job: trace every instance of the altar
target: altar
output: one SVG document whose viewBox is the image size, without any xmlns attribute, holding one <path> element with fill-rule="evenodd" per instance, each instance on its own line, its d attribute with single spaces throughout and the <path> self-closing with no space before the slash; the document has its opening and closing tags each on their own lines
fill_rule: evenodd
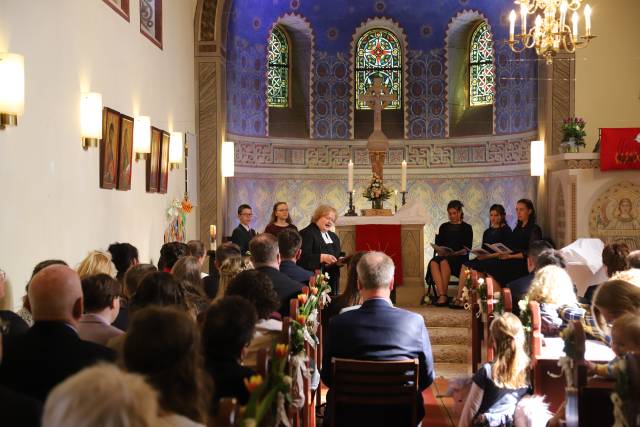
<svg viewBox="0 0 640 427">
<path fill-rule="evenodd" d="M 401 278 L 401 283 L 396 283 L 396 304 L 403 306 L 418 306 L 424 293 L 424 278 L 425 274 L 424 257 L 424 227 L 426 219 L 426 210 L 418 204 L 409 203 L 404 206 L 393 216 L 372 216 L 366 217 L 350 216 L 340 216 L 336 224 L 336 233 L 340 238 L 342 250 L 348 255 L 360 250 L 378 250 L 386 253 L 393 258 L 401 258 L 401 265 L 396 267 Z M 391 239 L 375 242 L 375 234 L 376 226 L 396 226 L 398 236 L 393 236 L 394 227 L 390 227 L 385 231 L 392 234 Z M 341 276 L 340 290 L 345 288 L 347 277 L 346 270 Z M 400 253 L 394 253 L 395 246 L 392 241 L 395 237 L 399 243 Z M 358 248 L 358 242 L 365 245 Z M 368 236 L 358 235 L 365 232 Z"/>
</svg>

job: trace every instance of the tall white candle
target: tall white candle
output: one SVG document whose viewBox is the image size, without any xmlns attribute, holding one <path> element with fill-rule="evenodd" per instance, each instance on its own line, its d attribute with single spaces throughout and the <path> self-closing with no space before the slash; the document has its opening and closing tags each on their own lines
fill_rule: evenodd
<svg viewBox="0 0 640 427">
<path fill-rule="evenodd" d="M 401 191 L 405 192 L 406 191 L 407 179 L 407 164 L 406 160 L 402 160 L 401 171 Z"/>
<path fill-rule="evenodd" d="M 585 26 L 586 36 L 590 36 L 591 34 L 591 11 L 592 13 L 590 6 L 587 4 L 584 9 L 585 22 Z"/>
<path fill-rule="evenodd" d="M 350 158 L 348 165 L 348 191 L 351 192 L 353 191 L 353 181 L 354 165 L 352 160 Z"/>
<path fill-rule="evenodd" d="M 572 32 L 573 30 L 573 39 L 575 42 L 578 38 L 578 32 L 579 14 L 575 11 L 574 10 L 572 19 L 573 27 Z"/>
<path fill-rule="evenodd" d="M 514 10 L 513 9 L 510 13 L 509 17 L 510 25 L 510 36 L 509 40 L 513 42 L 514 40 L 515 24 L 516 18 L 516 14 Z"/>
<path fill-rule="evenodd" d="M 526 25 L 527 20 L 528 8 L 526 4 L 522 3 L 520 12 L 521 14 L 521 30 L 523 35 L 526 34 L 527 30 Z"/>
</svg>

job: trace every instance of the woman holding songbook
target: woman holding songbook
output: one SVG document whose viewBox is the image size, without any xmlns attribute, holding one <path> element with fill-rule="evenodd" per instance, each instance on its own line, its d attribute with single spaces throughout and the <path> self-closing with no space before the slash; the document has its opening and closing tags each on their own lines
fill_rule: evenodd
<svg viewBox="0 0 640 427">
<path fill-rule="evenodd" d="M 528 199 L 519 199 L 516 205 L 517 224 L 513 230 L 509 247 L 512 253 L 502 253 L 499 258 L 503 261 L 498 271 L 493 272 L 492 276 L 497 281 L 499 285 L 503 285 L 528 274 L 527 263 L 527 254 L 530 243 L 542 239 L 542 230 L 536 223 L 536 215 L 534 206 L 532 201 Z"/>
<path fill-rule="evenodd" d="M 499 255 L 487 246 L 499 243 L 506 245 L 510 243 L 512 231 L 506 222 L 506 212 L 504 207 L 500 204 L 495 204 L 490 207 L 490 227 L 483 232 L 482 245 L 479 249 L 472 249 L 470 252 L 476 255 L 476 259 L 465 261 L 458 276 L 459 280 L 458 294 L 450 306 L 452 308 L 464 308 L 464 304 L 462 300 L 462 291 L 469 269 L 474 270 L 484 275 L 488 274 L 493 276 L 499 274 L 500 264 Z"/>
<path fill-rule="evenodd" d="M 434 247 L 435 255 L 429 264 L 428 280 L 430 275 L 437 288 L 438 297 L 435 306 L 444 306 L 448 305 L 447 289 L 452 271 L 455 275 L 459 272 L 464 262 L 468 262 L 468 250 L 464 248 L 470 248 L 473 240 L 473 231 L 471 226 L 467 223 L 463 222 L 464 215 L 462 210 L 463 204 L 458 200 L 451 200 L 447 206 L 447 210 L 449 221 L 441 225 L 435 239 L 435 243 Z"/>
</svg>

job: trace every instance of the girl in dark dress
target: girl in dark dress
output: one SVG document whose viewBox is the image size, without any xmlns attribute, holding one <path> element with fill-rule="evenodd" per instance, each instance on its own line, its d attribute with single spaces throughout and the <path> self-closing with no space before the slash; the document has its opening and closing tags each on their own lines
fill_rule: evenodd
<svg viewBox="0 0 640 427">
<path fill-rule="evenodd" d="M 500 261 L 497 254 L 492 254 L 488 255 L 478 255 L 475 259 L 464 262 L 460 270 L 459 279 L 458 295 L 451 305 L 451 308 L 464 308 L 464 304 L 461 299 L 462 295 L 463 285 L 467 278 L 467 272 L 469 269 L 474 270 L 483 275 L 489 274 L 492 275 L 500 269 Z M 499 204 L 495 204 L 490 207 L 490 227 L 484 231 L 482 241 L 482 246 L 484 250 L 486 244 L 502 243 L 506 245 L 510 245 L 512 231 L 506 222 L 506 212 L 504 207 Z"/>
<path fill-rule="evenodd" d="M 286 202 L 277 202 L 273 207 L 271 217 L 269 223 L 266 227 L 264 232 L 269 233 L 277 237 L 280 232 L 286 229 L 292 229 L 298 231 L 297 227 L 293 225 L 289 212 L 288 206 Z"/>
<path fill-rule="evenodd" d="M 536 223 L 536 217 L 534 205 L 530 199 L 520 199 L 516 205 L 517 223 L 511 236 L 511 241 L 509 247 L 513 252 L 509 254 L 500 255 L 500 268 L 491 272 L 491 276 L 494 278 L 498 286 L 505 284 L 529 274 L 527 267 L 527 254 L 530 243 L 542 239 L 542 230 Z"/>
<path fill-rule="evenodd" d="M 455 274 L 459 272 L 463 263 L 468 261 L 468 252 L 463 248 L 471 247 L 473 239 L 473 231 L 471 226 L 463 221 L 462 203 L 457 200 L 451 200 L 447 206 L 447 210 L 449 218 L 449 222 L 443 223 L 440 227 L 435 239 L 436 245 L 450 248 L 453 252 L 438 251 L 429 264 L 429 272 L 437 288 L 438 298 L 435 305 L 440 306 L 444 306 L 448 304 L 447 289 L 452 271 Z"/>
</svg>

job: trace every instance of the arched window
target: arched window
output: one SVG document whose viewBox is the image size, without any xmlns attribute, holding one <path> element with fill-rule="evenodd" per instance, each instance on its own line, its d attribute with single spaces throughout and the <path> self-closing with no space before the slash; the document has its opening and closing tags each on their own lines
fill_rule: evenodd
<svg viewBox="0 0 640 427">
<path fill-rule="evenodd" d="M 402 104 L 401 96 L 402 92 L 401 69 L 402 54 L 398 38 L 390 31 L 381 28 L 377 28 L 365 32 L 359 39 L 357 43 L 355 67 L 356 81 L 356 108 L 362 110 L 369 109 L 365 102 L 360 99 L 361 94 L 365 93 L 372 84 L 375 77 L 380 77 L 384 86 L 388 88 L 390 93 L 396 95 L 396 100 L 388 104 L 385 109 L 390 110 L 396 110 L 401 108 Z"/>
<path fill-rule="evenodd" d="M 286 108 L 289 106 L 289 95 L 290 91 L 289 82 L 290 51 L 289 40 L 283 29 L 279 26 L 275 26 L 272 31 L 268 45 L 268 78 L 267 101 L 269 107 Z"/>
<path fill-rule="evenodd" d="M 472 33 L 469 51 L 470 51 L 470 67 L 469 80 L 470 106 L 489 105 L 493 103 L 494 97 L 495 75 L 495 68 L 493 62 L 493 56 L 492 37 L 487 24 L 484 20 L 476 28 Z"/>
</svg>

